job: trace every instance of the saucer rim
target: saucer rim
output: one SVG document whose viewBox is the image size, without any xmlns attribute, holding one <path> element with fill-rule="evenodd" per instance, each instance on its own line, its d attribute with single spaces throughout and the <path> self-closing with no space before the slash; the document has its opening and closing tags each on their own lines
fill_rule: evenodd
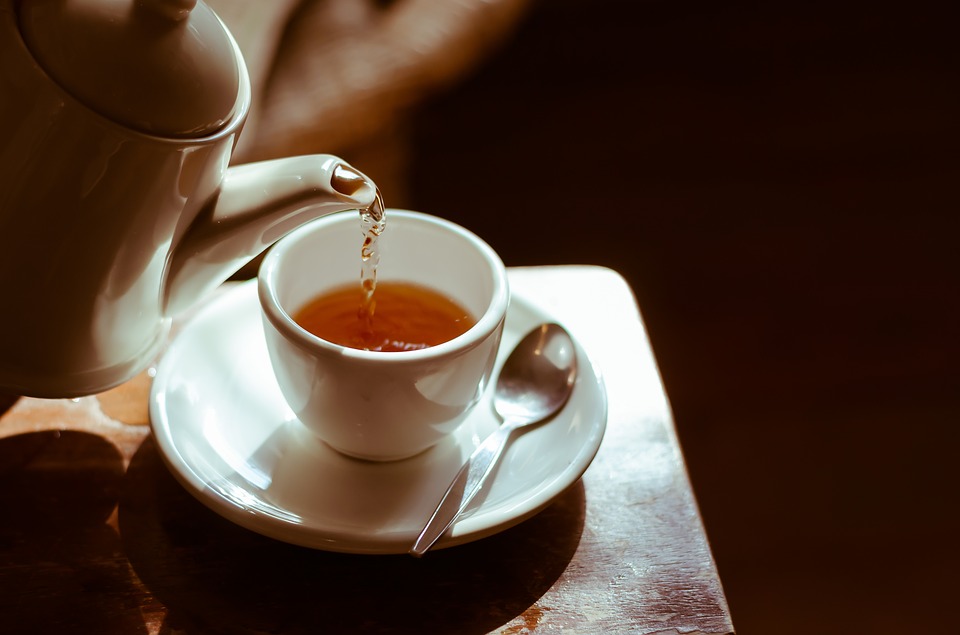
<svg viewBox="0 0 960 635">
<path fill-rule="evenodd" d="M 209 302 L 177 330 L 164 355 L 158 362 L 150 396 L 150 424 L 162 461 L 180 484 L 196 499 L 223 518 L 254 532 L 285 543 L 326 551 L 353 554 L 376 554 L 385 555 L 406 553 L 412 541 L 405 531 L 397 531 L 395 539 L 380 534 L 376 537 L 338 532 L 330 528 L 292 524 L 262 509 L 252 509 L 218 490 L 196 471 L 177 446 L 173 422 L 165 412 L 164 399 L 168 377 L 178 365 L 179 352 L 176 347 L 182 335 L 211 313 L 225 311 L 231 303 L 257 302 L 256 278 L 226 290 Z M 609 405 L 601 370 L 588 355 L 573 333 L 577 353 L 582 369 L 589 369 L 589 373 L 580 373 L 575 390 L 589 390 L 592 394 L 584 397 L 589 408 L 588 430 L 579 446 L 570 455 L 563 468 L 554 470 L 540 482 L 545 486 L 520 489 L 509 499 L 511 509 L 506 512 L 498 509 L 502 503 L 485 511 L 482 502 L 454 525 L 435 545 L 433 549 L 442 549 L 468 543 L 504 531 L 539 513 L 567 489 L 579 480 L 595 458 L 605 434 Z M 507 310 L 507 319 L 519 309 L 531 315 L 537 321 L 558 321 L 551 313 L 514 292 Z"/>
</svg>

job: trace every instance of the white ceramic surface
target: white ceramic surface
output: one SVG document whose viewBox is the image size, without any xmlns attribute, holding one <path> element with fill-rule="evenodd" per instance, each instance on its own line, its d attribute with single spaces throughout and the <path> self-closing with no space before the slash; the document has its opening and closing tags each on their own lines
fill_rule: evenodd
<svg viewBox="0 0 960 635">
<path fill-rule="evenodd" d="M 161 453 L 174 475 L 197 498 L 225 518 L 254 531 L 287 542 L 325 550 L 356 553 L 405 553 L 464 459 L 499 423 L 492 411 L 489 391 L 457 433 L 424 453 L 403 461 L 375 463 L 344 457 L 316 439 L 296 419 L 278 390 L 267 355 L 254 280 L 240 285 L 214 300 L 183 328 L 158 366 L 150 401 L 152 428 Z M 504 530 L 539 511 L 584 473 L 598 450 L 606 425 L 607 399 L 598 369 L 579 345 L 580 373 L 571 401 L 555 419 L 514 439 L 486 492 L 475 499 L 469 511 L 437 545 L 442 548 L 474 540 Z M 555 318 L 514 295 L 509 309 L 497 366 L 528 329 Z"/>
<path fill-rule="evenodd" d="M 327 154 L 285 158 L 242 166 L 227 167 L 250 106 L 251 90 L 245 64 L 233 40 L 217 25 L 221 48 L 230 47 L 230 63 L 211 61 L 208 74 L 226 67 L 232 92 L 213 91 L 223 102 L 204 115 L 196 104 L 183 107 L 185 118 L 216 119 L 213 132 L 164 136 L 152 125 L 133 126 L 112 116 L 144 95 L 142 89 L 114 96 L 120 101 L 104 112 L 54 81 L 31 52 L 17 21 L 21 14 L 30 24 L 31 41 L 45 40 L 53 49 L 61 42 L 51 23 L 32 14 L 34 10 L 76 8 L 85 3 L 0 1 L 0 195 L 0 294 L 5 300 L 0 342 L 0 392 L 39 397 L 74 397 L 103 391 L 132 377 L 152 361 L 165 340 L 170 318 L 213 288 L 289 230 L 326 213 L 368 206 L 374 199 L 375 185 L 340 187 L 336 177 L 344 162 Z M 182 58 L 153 50 L 155 65 L 142 69 L 147 83 L 159 81 L 160 69 L 182 80 Z M 123 84 L 115 74 L 98 67 L 83 75 Z M 132 54 L 105 51 L 121 64 L 133 60 Z M 198 55 L 213 54 L 205 41 L 190 48 Z M 135 34 L 124 33 L 131 45 L 150 46 Z M 131 11 L 135 0 L 110 0 L 110 6 L 123 5 Z M 153 0 L 152 5 L 169 4 L 170 0 Z M 217 19 L 204 8 L 208 21 Z M 59 24 L 75 36 L 72 26 Z M 150 106 L 162 102 L 148 97 Z"/>
<path fill-rule="evenodd" d="M 441 441 L 458 427 L 482 396 L 493 369 L 509 299 L 506 269 L 496 252 L 476 235 L 453 222 L 421 213 L 392 209 L 386 211 L 386 229 L 376 245 L 381 255 L 378 279 L 412 282 L 433 289 L 462 307 L 477 321 L 463 335 L 421 350 L 390 352 L 358 350 L 323 340 L 302 328 L 291 316 L 321 293 L 347 285 L 359 285 L 360 250 L 364 240 L 356 211 L 329 215 L 299 228 L 276 244 L 261 265 L 257 281 L 267 347 L 280 390 L 298 419 L 324 441 L 343 453 L 368 460 L 394 460 L 410 457 Z"/>
<path fill-rule="evenodd" d="M 130 128 L 165 137 L 197 137 L 210 135 L 230 121 L 238 104 L 240 74 L 236 61 L 236 46 L 225 26 L 205 3 L 194 0 L 72 0 L 68 2 L 20 2 L 18 18 L 21 34 L 30 51 L 49 76 L 93 110 Z"/>
</svg>

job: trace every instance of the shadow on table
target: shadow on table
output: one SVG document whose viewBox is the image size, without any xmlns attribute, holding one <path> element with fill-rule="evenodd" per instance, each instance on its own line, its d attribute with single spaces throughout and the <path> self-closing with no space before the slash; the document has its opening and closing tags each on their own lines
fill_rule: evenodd
<svg viewBox="0 0 960 635">
<path fill-rule="evenodd" d="M 48 430 L 0 438 L 0 628 L 0 632 L 23 634 L 62 633 L 108 635 L 127 635 L 147 632 L 138 604 L 139 586 L 128 565 L 119 537 L 108 522 L 124 484 L 123 459 L 115 446 L 102 437 L 84 432 Z"/>
<path fill-rule="evenodd" d="M 209 510 L 182 488 L 163 465 L 152 439 L 148 437 L 131 462 L 120 507 L 120 530 L 126 554 L 142 582 L 168 611 L 161 633 L 260 633 L 485 633 L 519 616 L 552 586 L 571 561 L 582 534 L 585 509 L 584 488 L 579 481 L 537 516 L 496 536 L 452 549 L 433 552 L 420 560 L 407 556 L 363 556 L 320 552 L 275 541 L 238 527 Z"/>
</svg>

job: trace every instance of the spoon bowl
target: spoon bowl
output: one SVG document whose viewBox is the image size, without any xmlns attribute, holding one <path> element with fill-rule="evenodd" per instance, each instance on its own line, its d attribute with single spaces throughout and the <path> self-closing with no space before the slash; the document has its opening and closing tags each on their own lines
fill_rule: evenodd
<svg viewBox="0 0 960 635">
<path fill-rule="evenodd" d="M 514 431 L 549 420 L 567 403 L 574 387 L 577 373 L 577 361 L 573 340 L 564 328 L 556 324 L 541 324 L 531 331 L 520 341 L 504 363 L 495 386 L 493 399 L 494 409 L 504 422 L 477 448 L 458 473 L 410 550 L 410 554 L 419 557 L 426 553 L 454 523 L 481 489 Z"/>
<path fill-rule="evenodd" d="M 576 356 L 572 340 L 567 331 L 557 324 L 544 324 L 529 332 L 517 345 L 505 362 L 498 377 L 493 398 L 494 409 L 504 421 L 504 426 L 520 427 L 543 421 L 558 412 L 569 399 L 576 375 Z"/>
</svg>

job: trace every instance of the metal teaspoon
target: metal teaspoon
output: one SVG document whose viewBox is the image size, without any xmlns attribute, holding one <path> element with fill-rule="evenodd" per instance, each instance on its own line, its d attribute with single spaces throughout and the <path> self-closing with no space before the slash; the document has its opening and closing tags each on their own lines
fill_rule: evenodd
<svg viewBox="0 0 960 635">
<path fill-rule="evenodd" d="M 565 329 L 557 324 L 544 324 L 534 329 L 523 338 L 505 361 L 496 384 L 493 399 L 494 409 L 503 421 L 502 425 L 479 446 L 459 471 L 409 552 L 418 558 L 426 553 L 451 526 L 481 489 L 514 431 L 543 421 L 555 415 L 567 402 L 574 386 L 577 364 L 574 342 Z"/>
</svg>

